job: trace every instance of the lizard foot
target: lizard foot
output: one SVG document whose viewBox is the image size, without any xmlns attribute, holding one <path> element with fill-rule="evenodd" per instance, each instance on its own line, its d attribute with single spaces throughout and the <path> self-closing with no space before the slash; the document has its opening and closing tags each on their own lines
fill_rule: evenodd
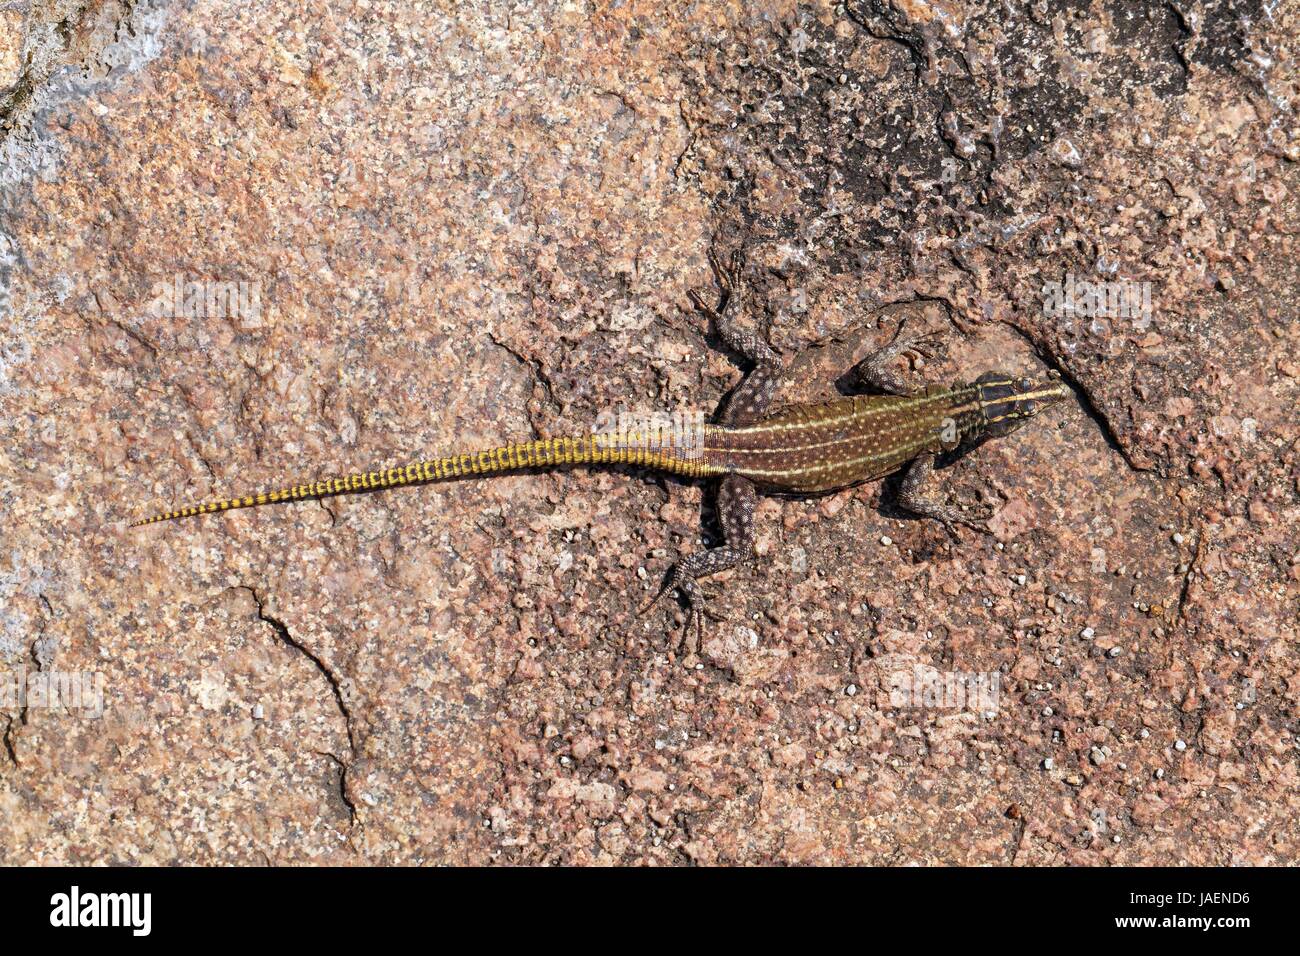
<svg viewBox="0 0 1300 956">
<path fill-rule="evenodd" d="M 730 301 L 735 298 L 743 280 L 743 255 L 739 249 L 733 251 L 731 255 L 724 260 L 718 256 L 716 250 L 711 249 L 708 254 L 708 260 L 721 293 L 721 298 L 716 306 L 710 306 L 697 290 L 688 290 L 687 294 L 696 308 L 715 322 L 721 322 Z"/>
<path fill-rule="evenodd" d="M 948 505 L 935 505 L 931 511 L 923 512 L 924 516 L 932 518 L 940 522 L 954 538 L 959 537 L 955 526 L 961 525 L 991 537 L 993 533 L 987 524 L 993 513 L 992 509 L 980 509 L 984 512 L 982 516 L 969 516 L 957 507 Z"/>
<path fill-rule="evenodd" d="M 693 652 L 698 655 L 703 649 L 706 618 L 716 623 L 724 621 L 725 617 L 711 610 L 709 603 L 696 582 L 688 579 L 677 583 L 677 587 L 684 596 L 688 615 L 680 646 L 687 654 L 693 653 L 688 643 L 691 630 L 695 630 L 695 641 Z"/>
<path fill-rule="evenodd" d="M 690 632 L 695 631 L 695 650 L 697 654 L 703 645 L 704 623 L 706 618 L 720 622 L 723 618 L 710 610 L 704 594 L 693 579 L 683 577 L 675 569 L 652 599 L 636 612 L 636 619 L 642 618 L 660 602 L 671 590 L 676 590 L 683 594 L 687 615 L 681 638 L 676 647 L 690 654 Z"/>
</svg>

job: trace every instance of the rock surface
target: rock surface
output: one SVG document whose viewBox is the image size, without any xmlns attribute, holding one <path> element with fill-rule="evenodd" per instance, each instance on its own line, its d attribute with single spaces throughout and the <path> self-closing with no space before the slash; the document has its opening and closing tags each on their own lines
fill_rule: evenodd
<svg viewBox="0 0 1300 956">
<path fill-rule="evenodd" d="M 1294 4 L 869 0 L 835 3 L 341 3 L 0 0 L 0 602 L 0 675 L 34 688 L 55 675 L 101 675 L 103 712 L 0 696 L 0 863 L 1295 863 L 1299 861 L 1300 327 L 1300 153 Z M 782 353 L 915 326 L 945 333 L 945 352 L 914 370 L 921 381 L 1059 368 L 1079 396 L 1073 407 L 958 461 L 945 472 L 956 500 L 993 508 L 995 537 L 948 534 L 893 507 L 894 481 L 807 501 L 762 501 L 758 563 L 705 582 L 719 612 L 697 652 L 679 649 L 680 611 L 634 615 L 678 554 L 699 548 L 707 489 L 624 471 L 528 474 L 339 498 L 130 530 L 140 511 L 489 442 L 582 430 L 610 408 L 710 408 L 740 377 L 687 299 L 692 288 L 712 293 L 707 251 L 745 248 L 751 317 Z"/>
</svg>

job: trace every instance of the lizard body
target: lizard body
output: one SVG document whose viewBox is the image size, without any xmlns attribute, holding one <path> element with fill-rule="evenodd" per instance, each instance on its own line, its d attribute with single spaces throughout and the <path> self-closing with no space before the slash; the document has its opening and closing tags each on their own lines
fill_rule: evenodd
<svg viewBox="0 0 1300 956">
<path fill-rule="evenodd" d="M 956 522 L 984 531 L 984 524 L 928 497 L 924 490 L 938 453 L 976 444 L 985 437 L 1005 435 L 1044 408 L 1068 398 L 1069 390 L 1054 377 L 1040 383 L 992 371 L 969 383 L 909 392 L 887 369 L 888 364 L 906 351 L 924 351 L 919 341 L 901 338 L 862 361 L 850 373 L 850 378 L 889 394 L 852 396 L 821 403 L 802 403 L 771 409 L 784 369 L 771 348 L 754 334 L 736 328 L 728 311 L 739 279 L 739 259 L 724 266 L 714 261 L 724 297 L 715 311 L 694 296 L 697 306 L 713 318 L 724 341 L 756 365 L 727 403 L 718 422 L 698 429 L 626 429 L 512 443 L 414 462 L 403 467 L 357 473 L 171 510 L 133 523 L 139 525 L 254 506 L 514 470 L 592 464 L 628 464 L 694 478 L 722 477 L 717 504 L 727 544 L 689 555 L 676 565 L 660 595 L 673 587 L 681 590 L 698 616 L 703 603 L 696 579 L 735 565 L 753 555 L 753 517 L 758 493 L 809 494 L 836 490 L 881 477 L 908 466 L 898 503 L 914 512 L 937 519 L 951 530 Z"/>
</svg>

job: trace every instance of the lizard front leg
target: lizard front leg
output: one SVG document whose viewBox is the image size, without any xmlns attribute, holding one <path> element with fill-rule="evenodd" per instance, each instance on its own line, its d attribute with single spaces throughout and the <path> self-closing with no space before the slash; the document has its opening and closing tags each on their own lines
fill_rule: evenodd
<svg viewBox="0 0 1300 956">
<path fill-rule="evenodd" d="M 954 506 L 940 502 L 930 496 L 927 486 L 931 483 L 934 467 L 935 455 L 927 454 L 913 460 L 902 481 L 897 501 L 899 505 L 916 514 L 940 521 L 950 533 L 955 534 L 955 524 L 959 523 L 985 534 L 992 534 L 985 519 L 970 519 Z"/>
<path fill-rule="evenodd" d="M 668 587 L 678 589 L 686 599 L 691 617 L 689 624 L 696 624 L 698 630 L 697 651 L 702 643 L 703 621 L 707 603 L 696 579 L 728 569 L 751 558 L 754 554 L 754 517 L 757 501 L 757 493 L 753 482 L 737 475 L 728 475 L 721 482 L 717 497 L 717 508 L 726 543 L 722 546 L 688 555 L 676 565 L 669 579 Z"/>
<path fill-rule="evenodd" d="M 791 359 L 774 403 L 780 405 L 827 402 L 842 398 L 844 389 L 864 384 L 883 392 L 896 391 L 901 382 L 894 376 L 872 374 L 872 369 L 887 363 L 909 349 L 929 357 L 930 343 L 938 339 L 938 332 L 902 335 L 903 328 L 932 327 L 943 317 L 932 304 L 897 303 L 878 310 L 876 325 L 856 328 L 842 337 L 837 337 L 802 351 Z M 886 327 L 896 323 L 893 341 L 881 346 L 879 340 Z M 880 355 L 882 348 L 893 352 Z"/>
<path fill-rule="evenodd" d="M 933 356 L 933 349 L 937 336 L 931 333 L 914 336 L 905 336 L 900 333 L 892 342 L 870 354 L 847 372 L 844 378 L 849 387 L 865 386 L 886 394 L 903 395 L 913 391 L 890 367 L 902 354 L 910 352 L 929 358 Z"/>
</svg>

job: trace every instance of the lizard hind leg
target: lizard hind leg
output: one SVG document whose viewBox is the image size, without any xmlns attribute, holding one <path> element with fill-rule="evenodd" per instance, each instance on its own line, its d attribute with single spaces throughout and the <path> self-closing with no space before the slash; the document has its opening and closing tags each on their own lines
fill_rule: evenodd
<svg viewBox="0 0 1300 956">
<path fill-rule="evenodd" d="M 726 543 L 722 546 L 690 554 L 677 563 L 657 596 L 637 614 L 642 615 L 652 607 L 669 591 L 675 589 L 681 593 L 687 603 L 688 619 L 683 641 L 684 645 L 692 629 L 697 630 L 696 651 L 702 646 L 704 615 L 715 616 L 707 611 L 707 602 L 697 579 L 731 568 L 753 556 L 754 516 L 757 500 L 757 492 L 752 482 L 737 475 L 728 475 L 721 483 L 717 498 L 717 507 Z"/>
</svg>

